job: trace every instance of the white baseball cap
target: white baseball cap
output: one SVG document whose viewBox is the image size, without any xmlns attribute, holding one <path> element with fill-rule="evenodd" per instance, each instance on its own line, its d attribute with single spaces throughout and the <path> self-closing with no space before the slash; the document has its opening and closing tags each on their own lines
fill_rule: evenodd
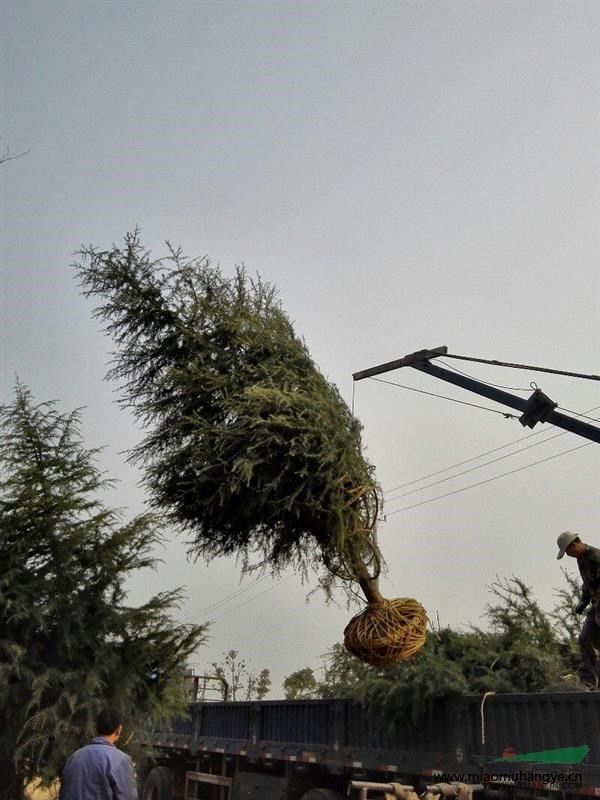
<svg viewBox="0 0 600 800">
<path fill-rule="evenodd" d="M 559 548 L 559 552 L 556 559 L 561 559 L 564 555 L 567 549 L 572 542 L 579 538 L 578 534 L 569 531 L 565 531 L 558 536 L 557 543 Z"/>
</svg>

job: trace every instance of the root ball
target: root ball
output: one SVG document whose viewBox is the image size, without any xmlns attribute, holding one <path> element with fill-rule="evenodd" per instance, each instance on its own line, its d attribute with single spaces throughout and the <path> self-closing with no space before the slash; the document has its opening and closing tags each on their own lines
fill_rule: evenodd
<svg viewBox="0 0 600 800">
<path fill-rule="evenodd" d="M 344 631 L 344 645 L 354 655 L 362 661 L 377 668 L 389 668 L 402 661 L 410 659 L 423 645 L 426 639 L 427 616 L 424 607 L 414 599 L 406 598 L 398 598 L 376 603 L 369 603 L 363 611 L 351 619 Z"/>
</svg>

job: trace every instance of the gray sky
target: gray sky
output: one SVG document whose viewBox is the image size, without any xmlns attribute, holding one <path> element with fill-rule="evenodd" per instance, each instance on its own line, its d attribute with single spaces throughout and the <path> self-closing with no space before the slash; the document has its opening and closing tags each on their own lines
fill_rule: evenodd
<svg viewBox="0 0 600 800">
<path fill-rule="evenodd" d="M 2 166 L 2 401 L 9 402 L 16 372 L 40 400 L 58 398 L 65 410 L 84 405 L 84 430 L 89 446 L 105 445 L 101 466 L 121 481 L 109 500 L 137 512 L 144 506 L 137 475 L 122 455 L 141 435 L 127 413 L 117 408 L 115 388 L 103 380 L 111 343 L 102 334 L 68 267 L 80 243 L 108 246 L 140 223 L 145 244 L 161 255 L 165 238 L 182 245 L 188 255 L 209 255 L 228 272 L 239 262 L 279 286 L 282 302 L 323 371 L 351 403 L 353 372 L 422 348 L 448 345 L 450 352 L 586 372 L 600 372 L 600 280 L 599 35 L 600 5 L 590 2 L 350 3 L 2 2 L 2 148 L 29 154 Z M 390 570 L 382 588 L 388 596 L 414 596 L 445 624 L 480 623 L 494 576 L 519 575 L 548 608 L 561 578 L 554 539 L 569 528 L 598 545 L 599 448 L 592 445 L 488 483 L 409 509 L 405 508 L 585 444 L 585 440 L 569 435 L 387 504 L 379 539 Z M 136 602 L 159 590 L 185 584 L 189 595 L 180 617 L 216 618 L 210 644 L 196 656 L 200 668 L 228 648 L 238 648 L 258 668 L 271 667 L 277 697 L 283 675 L 307 665 L 318 666 L 318 656 L 340 637 L 350 614 L 343 608 L 327 607 L 293 576 L 277 586 L 268 578 L 239 596 L 239 570 L 233 562 L 189 565 L 181 540 L 172 540 L 158 572 L 133 581 L 130 597 Z M 355 409 L 363 424 L 366 451 L 389 498 L 456 474 L 450 471 L 395 492 L 389 490 L 521 438 L 526 441 L 482 459 L 488 461 L 556 434 L 551 428 L 532 438 L 515 420 L 371 381 L 356 384 Z M 453 362 L 473 376 L 525 390 L 532 380 L 566 409 L 582 412 L 600 406 L 600 384 L 588 381 Z M 477 403 L 474 396 L 407 369 L 383 377 L 392 381 Z M 204 609 L 227 596 L 228 602 L 204 613 Z"/>
</svg>

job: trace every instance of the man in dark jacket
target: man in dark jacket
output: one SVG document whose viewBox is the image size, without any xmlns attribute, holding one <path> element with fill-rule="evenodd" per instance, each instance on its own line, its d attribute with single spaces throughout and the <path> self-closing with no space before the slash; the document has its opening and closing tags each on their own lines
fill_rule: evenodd
<svg viewBox="0 0 600 800">
<path fill-rule="evenodd" d="M 591 690 L 597 689 L 599 685 L 598 662 L 598 651 L 600 647 L 600 549 L 593 547 L 582 542 L 577 534 L 567 531 L 560 534 L 557 541 L 559 549 L 558 560 L 566 554 L 577 559 L 578 566 L 583 583 L 581 599 L 576 608 L 576 613 L 581 614 L 591 605 L 579 636 L 581 655 L 579 674 L 581 681 Z"/>
<path fill-rule="evenodd" d="M 59 800 L 137 800 L 137 789 L 132 759 L 114 745 L 121 735 L 122 721 L 119 714 L 108 708 L 99 714 L 96 727 L 97 736 L 92 739 L 90 743 L 73 753 L 66 764 L 61 777 L 61 785 Z"/>
</svg>

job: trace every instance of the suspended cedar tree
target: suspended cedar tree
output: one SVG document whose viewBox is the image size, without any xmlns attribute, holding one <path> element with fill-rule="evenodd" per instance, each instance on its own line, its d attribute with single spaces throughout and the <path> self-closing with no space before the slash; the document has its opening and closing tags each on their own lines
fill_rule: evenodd
<svg viewBox="0 0 600 800">
<path fill-rule="evenodd" d="M 329 593 L 337 578 L 347 586 L 358 581 L 369 603 L 368 616 L 375 605 L 389 617 L 390 606 L 377 589 L 382 560 L 374 536 L 380 494 L 372 466 L 362 457 L 360 427 L 337 390 L 320 372 L 278 301 L 274 288 L 240 268 L 228 279 L 206 259 L 190 259 L 170 246 L 167 258 L 155 259 L 142 247 L 138 230 L 126 235 L 124 247 L 103 251 L 90 247 L 80 250 L 77 267 L 85 295 L 102 299 L 94 314 L 104 320 L 118 347 L 109 376 L 121 382 L 123 403 L 131 408 L 148 431 L 130 457 L 141 465 L 155 505 L 188 532 L 192 553 L 205 559 L 236 554 L 246 568 L 257 561 L 276 572 L 289 565 L 302 573 L 321 569 L 320 583 Z M 412 651 L 423 643 L 425 620 L 423 609 L 412 600 L 402 606 L 403 617 L 391 622 L 397 632 L 410 630 Z M 376 637 L 383 638 L 381 618 Z"/>
</svg>

